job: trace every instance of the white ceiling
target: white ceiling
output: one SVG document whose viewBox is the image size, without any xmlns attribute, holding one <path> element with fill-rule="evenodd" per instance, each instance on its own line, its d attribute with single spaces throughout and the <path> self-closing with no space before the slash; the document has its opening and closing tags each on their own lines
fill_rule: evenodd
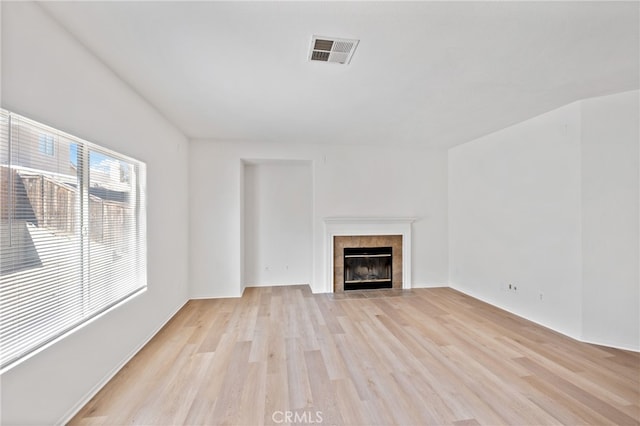
<svg viewBox="0 0 640 426">
<path fill-rule="evenodd" d="M 42 7 L 190 138 L 246 140 L 300 143 L 392 144 L 424 144 L 436 147 L 450 147 L 579 99 L 639 88 L 639 2 L 200 2 L 44 2 Z M 361 40 L 349 66 L 308 61 L 308 51 L 313 34 Z"/>
</svg>

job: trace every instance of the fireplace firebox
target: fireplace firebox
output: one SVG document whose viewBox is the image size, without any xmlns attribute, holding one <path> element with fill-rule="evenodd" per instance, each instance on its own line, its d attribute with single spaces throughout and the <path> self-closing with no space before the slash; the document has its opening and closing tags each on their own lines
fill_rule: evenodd
<svg viewBox="0 0 640 426">
<path fill-rule="evenodd" d="M 355 248 L 344 248 L 344 290 L 392 288 L 392 279 L 393 275 L 392 266 L 392 247 L 359 247 Z"/>
</svg>

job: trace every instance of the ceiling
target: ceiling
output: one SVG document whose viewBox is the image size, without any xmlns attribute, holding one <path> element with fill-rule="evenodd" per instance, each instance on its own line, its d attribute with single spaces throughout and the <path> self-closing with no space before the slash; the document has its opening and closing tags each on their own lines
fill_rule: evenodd
<svg viewBox="0 0 640 426">
<path fill-rule="evenodd" d="M 449 148 L 576 100 L 639 88 L 640 73 L 639 22 L 640 2 L 207 2 L 159 2 L 42 2 L 44 9 L 189 138 L 299 143 L 424 145 Z M 308 61 L 308 53 L 312 35 L 357 39 L 361 40 L 349 65 Z"/>
</svg>

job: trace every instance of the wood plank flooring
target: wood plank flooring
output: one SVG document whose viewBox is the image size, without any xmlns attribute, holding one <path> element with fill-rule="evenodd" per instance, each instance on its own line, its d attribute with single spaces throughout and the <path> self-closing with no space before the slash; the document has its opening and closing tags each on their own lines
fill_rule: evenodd
<svg viewBox="0 0 640 426">
<path fill-rule="evenodd" d="M 640 354 L 581 343 L 447 288 L 373 291 L 345 294 L 312 294 L 308 286 L 285 287 L 247 288 L 242 299 L 191 300 L 71 421 L 72 425 L 94 424 L 191 425 L 333 424 L 340 425 L 490 425 L 605 424 L 640 425 Z"/>
</svg>

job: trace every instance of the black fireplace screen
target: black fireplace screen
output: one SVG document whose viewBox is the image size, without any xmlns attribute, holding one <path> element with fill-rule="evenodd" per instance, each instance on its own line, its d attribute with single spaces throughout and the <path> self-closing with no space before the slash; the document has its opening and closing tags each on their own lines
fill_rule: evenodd
<svg viewBox="0 0 640 426">
<path fill-rule="evenodd" d="M 392 288 L 392 247 L 362 247 L 360 248 L 344 248 L 344 290 L 387 288 Z"/>
</svg>

